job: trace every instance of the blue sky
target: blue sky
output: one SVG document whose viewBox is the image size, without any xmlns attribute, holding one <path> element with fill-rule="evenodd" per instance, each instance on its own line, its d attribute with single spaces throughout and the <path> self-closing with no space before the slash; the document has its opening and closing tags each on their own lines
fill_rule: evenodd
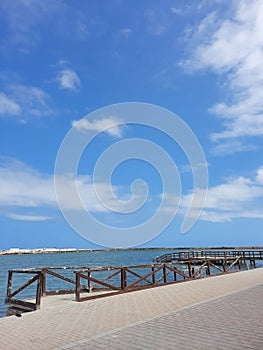
<svg viewBox="0 0 263 350">
<path fill-rule="evenodd" d="M 94 196 L 91 178 L 96 160 L 107 147 L 127 138 L 139 138 L 155 142 L 171 156 L 178 169 L 182 185 L 181 200 L 176 218 L 168 228 L 144 246 L 172 246 L 262 245 L 263 203 L 263 161 L 262 157 L 263 115 L 263 5 L 260 0 L 222 1 L 159 0 L 149 1 L 78 1 L 2 0 L 0 4 L 0 48 L 1 52 L 0 91 L 0 201 L 1 249 L 11 248 L 60 247 L 97 248 L 96 244 L 81 237 L 67 224 L 57 204 L 53 181 L 54 167 L 59 148 L 67 132 L 86 115 L 108 105 L 126 102 L 143 102 L 160 106 L 174 112 L 192 129 L 204 150 L 209 172 L 209 185 L 205 205 L 197 223 L 185 234 L 180 233 L 184 212 L 193 189 L 192 172 L 184 153 L 176 143 L 156 131 L 146 127 L 126 125 L 101 133 L 82 156 L 79 168 L 79 183 L 84 192 L 87 209 L 98 219 L 109 225 L 120 227 L 132 226 L 149 218 L 159 205 L 162 194 L 161 176 L 152 166 L 138 159 L 127 161 L 115 169 L 112 178 L 113 188 L 119 198 L 126 201 L 130 194 L 130 185 L 137 178 L 143 178 L 149 188 L 147 204 L 132 215 L 116 214 L 101 207 Z M 83 126 L 87 130 L 100 131 L 112 116 L 106 116 Z M 101 190 L 105 190 L 105 183 L 99 183 Z"/>
</svg>

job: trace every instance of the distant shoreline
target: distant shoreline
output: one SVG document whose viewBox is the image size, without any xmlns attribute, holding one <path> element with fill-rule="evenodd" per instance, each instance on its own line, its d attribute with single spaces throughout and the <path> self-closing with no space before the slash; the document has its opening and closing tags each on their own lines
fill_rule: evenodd
<svg viewBox="0 0 263 350">
<path fill-rule="evenodd" d="M 221 250 L 263 250 L 263 246 L 219 246 L 215 247 L 160 247 L 138 248 L 113 248 L 91 249 L 87 249 L 65 248 L 47 248 L 27 249 L 11 248 L 10 250 L 6 250 L 0 251 L 0 256 L 13 255 L 20 255 L 51 254 L 71 253 L 90 252 L 94 252 L 125 251 L 132 251 L 161 250 L 165 251 L 166 250 Z"/>
</svg>

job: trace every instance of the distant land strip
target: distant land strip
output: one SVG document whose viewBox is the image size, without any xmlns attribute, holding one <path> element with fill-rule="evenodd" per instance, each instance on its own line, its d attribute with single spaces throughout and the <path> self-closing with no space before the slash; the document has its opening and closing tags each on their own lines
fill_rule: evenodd
<svg viewBox="0 0 263 350">
<path fill-rule="evenodd" d="M 0 250 L 0 255 L 11 255 L 32 254 L 46 254 L 69 253 L 90 252 L 125 251 L 135 251 L 158 250 L 174 250 L 178 251 L 203 250 L 262 250 L 263 246 L 218 246 L 216 247 L 159 247 L 137 248 L 110 248 L 92 249 L 62 248 L 39 248 L 29 249 L 11 248 L 7 250 Z"/>
</svg>

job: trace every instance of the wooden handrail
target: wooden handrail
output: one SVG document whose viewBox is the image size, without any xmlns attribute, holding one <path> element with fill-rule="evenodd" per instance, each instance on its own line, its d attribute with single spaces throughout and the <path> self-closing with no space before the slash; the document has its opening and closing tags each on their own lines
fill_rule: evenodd
<svg viewBox="0 0 263 350">
<path fill-rule="evenodd" d="M 235 251 L 235 257 L 229 257 L 227 253 L 221 257 L 211 257 L 207 255 L 203 257 L 197 254 L 191 254 L 181 256 L 182 261 L 161 263 L 126 266 L 85 266 L 77 267 L 75 266 L 71 269 L 67 268 L 71 273 L 75 274 L 75 278 L 70 278 L 70 275 L 65 276 L 52 270 L 66 270 L 63 267 L 35 269 L 27 269 L 9 270 L 8 275 L 8 279 L 6 303 L 12 303 L 35 309 L 40 308 L 41 298 L 42 295 L 49 295 L 70 293 L 75 292 L 76 300 L 81 301 L 87 300 L 91 298 L 127 292 L 144 288 L 150 288 L 167 284 L 183 282 L 189 280 L 214 275 L 216 271 L 221 274 L 233 272 L 241 269 L 241 260 L 244 261 L 244 254 L 237 256 Z M 46 277 L 49 273 L 53 277 L 74 285 L 74 289 L 67 290 L 61 289 L 54 291 L 47 291 L 46 282 Z M 32 303 L 22 300 L 12 298 L 33 284 L 37 280 L 36 297 L 36 302 Z M 15 273 L 26 274 L 30 273 L 35 275 L 14 291 L 12 293 L 12 288 L 13 276 Z M 97 291 L 107 291 L 107 294 L 95 294 L 91 293 L 92 290 Z M 88 296 L 80 296 L 84 292 L 89 292 Z M 88 285 L 84 284 L 83 280 L 87 281 Z"/>
</svg>

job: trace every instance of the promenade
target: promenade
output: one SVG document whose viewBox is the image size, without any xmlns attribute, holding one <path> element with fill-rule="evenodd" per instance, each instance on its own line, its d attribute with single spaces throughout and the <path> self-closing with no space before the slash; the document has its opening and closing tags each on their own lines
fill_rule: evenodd
<svg viewBox="0 0 263 350">
<path fill-rule="evenodd" d="M 17 317 L 0 318 L 0 349 L 15 350 L 21 349 L 56 350 L 68 349 L 72 350 L 83 349 L 130 349 L 210 349 L 217 350 L 254 349 L 261 350 L 263 346 L 263 268 L 252 270 L 154 288 L 78 303 L 71 301 L 66 295 L 63 303 L 54 301 L 45 304 L 45 300 L 40 310 Z"/>
</svg>

